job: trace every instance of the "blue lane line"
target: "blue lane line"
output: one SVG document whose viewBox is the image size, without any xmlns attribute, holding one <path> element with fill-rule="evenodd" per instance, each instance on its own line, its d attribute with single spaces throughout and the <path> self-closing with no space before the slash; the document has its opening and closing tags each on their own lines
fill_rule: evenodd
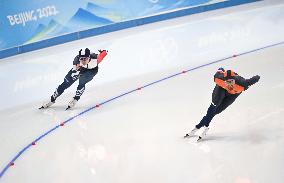
<svg viewBox="0 0 284 183">
<path fill-rule="evenodd" d="M 259 51 L 268 48 L 284 44 L 284 41 L 278 43 L 266 46 L 256 49 L 245 52 L 231 56 L 223 58 L 218 60 L 189 69 L 166 77 L 156 81 L 150 83 L 140 87 L 121 94 L 117 96 L 107 100 L 97 105 L 91 107 L 72 117 L 61 123 L 62 124 L 66 124 L 70 122 L 74 119 L 96 108 L 112 101 L 139 90 L 145 88 L 163 81 L 180 75 L 188 72 L 217 63 L 236 57 Z M 9 168 L 14 165 L 14 162 L 26 151 L 37 142 L 39 141 L 49 134 L 50 134 L 62 125 L 58 125 L 57 125 L 40 136 L 33 141 L 33 142 L 29 144 L 20 151 L 4 168 L 1 172 L 0 175 L 0 180 L 2 177 Z"/>
</svg>

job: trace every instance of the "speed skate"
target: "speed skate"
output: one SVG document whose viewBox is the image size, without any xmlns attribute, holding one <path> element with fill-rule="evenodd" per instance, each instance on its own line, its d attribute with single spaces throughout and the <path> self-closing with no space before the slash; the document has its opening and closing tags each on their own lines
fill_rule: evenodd
<svg viewBox="0 0 284 183">
<path fill-rule="evenodd" d="M 195 127 L 193 130 L 185 135 L 184 138 L 189 138 L 198 137 L 196 141 L 198 142 L 202 141 L 202 138 L 203 140 L 205 136 L 206 136 L 209 129 L 208 127 L 204 127 L 203 131 L 200 135 L 196 135 L 196 133 L 199 129 Z"/>
</svg>

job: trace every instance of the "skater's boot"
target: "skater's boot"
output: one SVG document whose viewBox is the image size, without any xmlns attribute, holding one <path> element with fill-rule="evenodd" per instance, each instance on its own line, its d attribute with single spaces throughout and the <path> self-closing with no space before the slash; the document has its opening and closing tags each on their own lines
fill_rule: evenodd
<svg viewBox="0 0 284 183">
<path fill-rule="evenodd" d="M 69 103 L 67 108 L 65 109 L 67 110 L 74 107 L 78 100 L 77 100 L 73 98 Z"/>
<path fill-rule="evenodd" d="M 50 101 L 47 103 L 42 105 L 39 109 L 45 109 L 49 107 L 55 103 L 55 101 Z"/>
<path fill-rule="evenodd" d="M 195 134 L 198 129 L 199 131 L 199 129 L 195 127 L 191 132 L 187 133 L 184 137 L 185 138 L 194 136 L 194 134 Z"/>
<path fill-rule="evenodd" d="M 206 136 L 209 129 L 209 127 L 204 127 L 204 131 L 202 133 L 199 137 L 197 141 L 200 141 L 201 140 Z"/>
<path fill-rule="evenodd" d="M 51 97 L 50 101 L 47 103 L 41 106 L 39 109 L 45 109 L 49 107 L 54 104 L 56 99 L 59 95 L 58 93 L 58 89 L 57 88 Z"/>
</svg>

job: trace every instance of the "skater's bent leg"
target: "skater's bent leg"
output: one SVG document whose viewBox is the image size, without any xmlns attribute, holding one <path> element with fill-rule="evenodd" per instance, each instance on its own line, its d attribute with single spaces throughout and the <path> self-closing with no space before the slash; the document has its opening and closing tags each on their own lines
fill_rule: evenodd
<svg viewBox="0 0 284 183">
<path fill-rule="evenodd" d="M 73 79 L 75 78 L 72 78 L 70 70 L 65 77 L 63 83 L 60 84 L 51 97 L 51 101 L 54 102 L 58 96 L 59 97 L 65 90 L 65 89 L 69 88 L 77 79 L 78 78 Z"/>
<path fill-rule="evenodd" d="M 196 128 L 199 129 L 204 126 L 208 127 L 213 118 L 216 114 L 216 111 L 219 105 L 221 105 L 222 102 L 225 96 L 225 93 L 226 91 L 220 87 L 216 85 L 213 91 L 212 96 L 212 102 L 209 108 L 208 109 L 206 114 L 200 122 L 200 123 L 196 125 Z"/>
<path fill-rule="evenodd" d="M 227 96 L 226 96 L 223 101 L 221 105 L 220 104 L 216 110 L 216 115 L 220 113 L 226 109 L 227 107 L 231 105 L 240 94 L 235 94 L 231 95 L 231 94 Z"/>
<path fill-rule="evenodd" d="M 84 92 L 85 90 L 85 85 L 81 85 L 79 84 L 77 88 L 76 93 L 74 99 L 78 101 Z"/>
<path fill-rule="evenodd" d="M 212 105 L 215 105 L 213 106 L 218 107 L 222 102 L 226 95 L 226 90 L 225 90 L 222 88 L 216 85 L 212 93 Z"/>
<path fill-rule="evenodd" d="M 207 111 L 206 115 L 203 117 L 199 124 L 196 125 L 196 128 L 199 129 L 202 127 L 207 125 L 208 128 L 209 124 L 215 115 L 216 107 L 217 106 L 215 106 L 212 104 L 211 104 Z"/>
<path fill-rule="evenodd" d="M 88 71 L 84 73 L 80 76 L 79 80 L 79 84 L 77 88 L 77 89 L 74 99 L 78 101 L 84 92 L 85 90 L 85 85 L 92 80 L 95 75 L 96 74 L 92 71 Z"/>
</svg>

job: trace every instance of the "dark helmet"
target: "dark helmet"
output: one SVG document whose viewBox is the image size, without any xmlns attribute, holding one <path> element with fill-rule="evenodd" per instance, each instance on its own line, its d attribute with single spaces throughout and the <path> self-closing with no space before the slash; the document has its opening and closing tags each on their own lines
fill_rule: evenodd
<svg viewBox="0 0 284 183">
<path fill-rule="evenodd" d="M 218 71 L 226 72 L 224 71 L 226 70 L 222 67 L 221 67 L 217 69 L 219 70 Z"/>
<path fill-rule="evenodd" d="M 84 52 L 82 54 L 82 48 L 79 52 L 79 57 L 89 57 L 91 53 L 90 54 L 90 49 L 86 48 Z"/>
</svg>

